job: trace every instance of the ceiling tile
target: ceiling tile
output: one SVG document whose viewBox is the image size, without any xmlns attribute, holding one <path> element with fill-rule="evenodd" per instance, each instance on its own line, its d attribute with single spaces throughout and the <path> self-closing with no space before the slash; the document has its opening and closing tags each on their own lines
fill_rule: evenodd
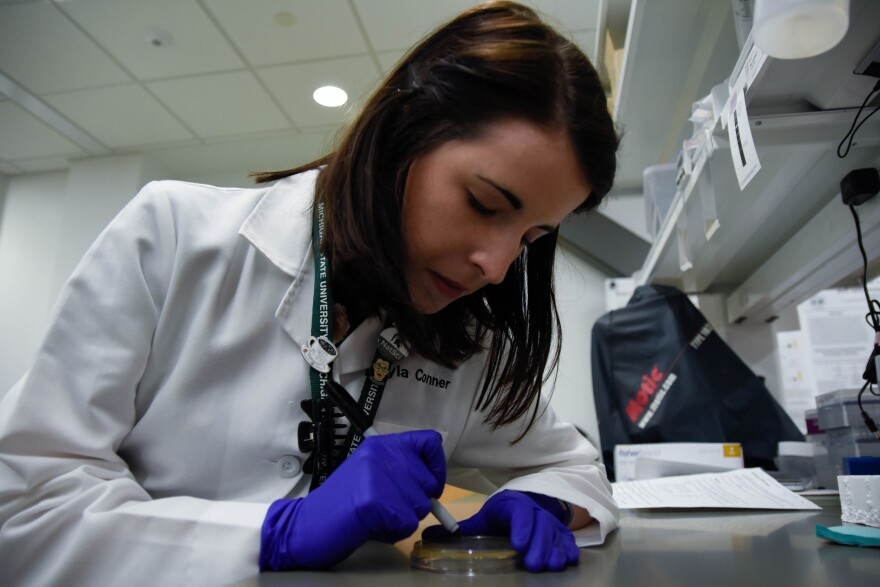
<svg viewBox="0 0 880 587">
<path fill-rule="evenodd" d="M 242 133 L 249 133 L 290 128 L 290 122 L 251 72 L 241 71 L 149 83 L 148 88 L 191 129 L 200 137 L 212 137 Z"/>
<path fill-rule="evenodd" d="M 239 68 L 245 66 L 230 44 L 196 2 L 173 0 L 130 1 L 110 0 L 80 0 L 75 2 L 63 2 L 59 6 L 98 42 L 116 57 L 123 66 L 139 79 L 145 80 Z M 160 39 L 163 43 L 160 47 L 151 44 L 150 38 Z"/>
<path fill-rule="evenodd" d="M 40 157 L 63 156 L 81 156 L 85 154 L 78 146 L 44 124 L 25 110 L 11 101 L 1 101 L 0 106 L 0 159 L 16 162 L 17 160 Z"/>
<path fill-rule="evenodd" d="M 114 148 L 179 141 L 192 138 L 191 133 L 161 106 L 158 101 L 138 85 L 127 85 L 58 94 L 45 97 L 46 101 L 71 120 L 104 144 Z"/>
<path fill-rule="evenodd" d="M 0 69 L 30 91 L 39 94 L 72 90 L 118 83 L 130 80 L 129 76 L 118 66 L 51 3 L 8 4 L 0 5 Z"/>
<path fill-rule="evenodd" d="M 405 10 L 413 14 L 403 13 L 396 0 L 354 0 L 360 11 L 364 6 L 372 11 L 362 15 L 368 34 L 376 49 L 378 58 L 384 73 L 389 73 L 391 69 L 404 55 L 409 48 L 436 25 L 455 15 L 456 11 L 448 8 L 457 4 L 445 3 L 438 7 L 436 2 L 421 4 L 421 0 L 407 3 Z M 598 17 L 598 0 L 537 0 L 530 2 L 526 2 L 539 10 L 553 26 L 558 26 L 562 33 L 574 39 L 585 53 L 592 58 L 595 40 L 595 23 Z M 422 22 L 413 34 L 411 41 L 403 41 L 402 31 L 414 30 L 413 22 Z M 466 9 L 472 2 L 458 2 L 460 10 Z M 397 49 L 387 50 L 379 48 L 386 45 L 399 45 Z M 392 11 L 390 16 L 382 10 L 389 10 L 395 6 L 399 7 Z M 428 4 L 433 8 L 422 11 Z M 397 18 L 402 22 L 393 22 Z"/>
<path fill-rule="evenodd" d="M 70 164 L 69 158 L 61 157 L 50 157 L 46 158 L 40 158 L 24 160 L 15 163 L 24 173 L 33 173 L 62 170 L 69 168 Z"/>
<path fill-rule="evenodd" d="M 204 4 L 214 15 L 252 65 L 258 66 L 363 53 L 368 50 L 348 2 L 341 0 L 263 0 L 259 2 L 244 2 L 240 0 L 203 0 Z"/>
<path fill-rule="evenodd" d="M 0 0 L 0 70 L 112 149 L 145 148 L 169 157 L 182 168 L 188 162 L 204 168 L 230 167 L 237 158 L 245 158 L 247 170 L 283 167 L 303 162 L 330 147 L 326 140 L 356 110 L 363 98 L 412 45 L 439 24 L 480 0 L 203 0 L 15 0 Z M 16 160 L 0 157 L 5 169 L 35 171 L 61 166 L 68 157 L 84 156 L 83 149 L 15 104 L 0 98 L 0 153 L 15 154 Z M 588 54 L 592 53 L 599 0 L 525 0 L 569 32 Z M 328 83 L 343 86 L 353 98 L 341 109 L 320 108 L 310 97 L 314 87 Z M 143 35 L 154 25 L 168 32 L 171 42 L 161 47 L 150 46 Z M 308 140 L 290 127 L 291 121 L 311 135 Z M 250 73 L 244 61 L 259 67 Z M 35 134 L 25 137 L 24 126 Z"/>
<path fill-rule="evenodd" d="M 395 50 L 391 51 L 385 51 L 377 54 L 378 60 L 382 69 L 383 75 L 388 75 L 391 71 L 406 54 L 406 50 Z"/>
<path fill-rule="evenodd" d="M 407 50 L 435 27 L 469 7 L 479 3 L 472 0 L 445 0 L 441 2 L 434 0 L 411 0 L 404 2 L 397 0 L 353 0 L 363 23 L 372 46 L 376 51 Z"/>
<path fill-rule="evenodd" d="M 4 161 L 0 159 L 0 174 L 10 175 L 14 175 L 19 174 L 24 172 L 23 169 L 9 162 Z M 0 200 L 1 202 L 4 196 L 0 195 Z M 2 178 L 0 178 L 0 185 L 2 185 Z"/>
<path fill-rule="evenodd" d="M 379 73 L 372 60 L 366 57 L 354 57 L 282 66 L 275 66 L 257 69 L 257 73 L 264 81 L 270 91 L 297 125 L 303 127 L 331 124 L 338 124 L 344 121 L 378 83 Z M 325 85 L 333 85 L 343 88 L 350 96 L 347 104 L 339 108 L 326 108 L 315 103 L 312 97 L 313 90 Z"/>
<path fill-rule="evenodd" d="M 317 129 L 302 133 L 292 132 L 205 144 L 191 147 L 170 147 L 147 152 L 147 156 L 176 177 L 195 179 L 210 176 L 222 170 L 227 177 L 239 176 L 240 180 L 226 180 L 228 184 L 253 185 L 253 180 L 248 178 L 248 173 L 286 169 L 312 161 L 327 152 L 335 129 Z"/>
<path fill-rule="evenodd" d="M 448 0 L 441 2 L 434 0 L 411 0 L 404 2 L 397 0 L 353 0 L 367 31 L 367 35 L 374 49 L 380 51 L 408 49 L 437 26 L 479 2 L 464 0 Z M 559 28 L 565 33 L 578 30 L 595 29 L 597 25 L 599 0 L 532 0 L 522 3 L 533 6 L 551 25 Z"/>
<path fill-rule="evenodd" d="M 548 23 L 565 31 L 573 31 L 589 29 L 596 30 L 599 14 L 599 0 L 529 0 L 524 3 L 530 5 L 546 18 Z"/>
</svg>

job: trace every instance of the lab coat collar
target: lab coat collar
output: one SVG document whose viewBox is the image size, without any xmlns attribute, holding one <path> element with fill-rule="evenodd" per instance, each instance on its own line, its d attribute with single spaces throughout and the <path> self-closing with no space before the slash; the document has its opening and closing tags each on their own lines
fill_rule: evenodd
<svg viewBox="0 0 880 587">
<path fill-rule="evenodd" d="M 347 337 L 339 347 L 339 354 L 334 365 L 334 371 L 341 375 L 359 371 L 364 372 L 370 367 L 378 345 L 378 338 L 383 326 L 382 321 L 374 317 L 365 320 Z"/>
<path fill-rule="evenodd" d="M 318 170 L 314 170 L 282 179 L 269 189 L 239 229 L 239 233 L 247 239 L 275 265 L 296 279 L 310 269 L 312 259 L 311 240 L 313 197 Z"/>
<path fill-rule="evenodd" d="M 281 301 L 275 315 L 288 335 L 300 346 L 305 345 L 310 334 L 312 305 L 315 278 L 311 239 L 312 233 L 312 208 L 317 170 L 282 179 L 269 189 L 239 229 L 239 233 L 276 266 L 294 279 Z M 365 370 L 370 366 L 382 325 L 378 318 L 364 320 L 340 347 L 340 352 L 333 370 L 340 375 Z"/>
</svg>

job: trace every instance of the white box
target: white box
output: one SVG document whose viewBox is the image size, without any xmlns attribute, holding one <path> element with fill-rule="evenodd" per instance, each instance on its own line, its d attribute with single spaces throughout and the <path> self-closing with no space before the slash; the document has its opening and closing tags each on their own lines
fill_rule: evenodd
<svg viewBox="0 0 880 587">
<path fill-rule="evenodd" d="M 859 389 L 840 389 L 824 393 L 816 397 L 817 417 L 818 426 L 824 431 L 840 428 L 851 427 L 860 428 L 864 426 L 858 403 Z M 876 421 L 880 416 L 880 399 L 866 392 L 862 398 L 862 408 Z"/>
<path fill-rule="evenodd" d="M 707 472 L 716 472 L 730 470 L 744 467 L 741 444 L 737 443 L 655 443 L 651 444 L 615 445 L 614 460 L 615 478 L 616 482 Z"/>
</svg>

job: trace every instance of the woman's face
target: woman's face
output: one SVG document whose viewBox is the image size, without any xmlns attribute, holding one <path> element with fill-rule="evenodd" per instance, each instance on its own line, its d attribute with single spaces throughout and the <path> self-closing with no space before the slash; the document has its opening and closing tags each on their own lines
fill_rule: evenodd
<svg viewBox="0 0 880 587">
<path fill-rule="evenodd" d="M 409 292 L 416 310 L 424 314 L 435 313 L 456 299 L 503 280 L 510 266 L 527 245 L 553 231 L 565 217 L 585 201 L 592 189 L 579 165 L 572 145 L 564 131 L 549 130 L 530 121 L 510 118 L 488 125 L 486 132 L 474 139 L 450 141 L 415 159 L 409 170 L 403 200 L 403 236 L 407 252 L 406 276 Z"/>
</svg>

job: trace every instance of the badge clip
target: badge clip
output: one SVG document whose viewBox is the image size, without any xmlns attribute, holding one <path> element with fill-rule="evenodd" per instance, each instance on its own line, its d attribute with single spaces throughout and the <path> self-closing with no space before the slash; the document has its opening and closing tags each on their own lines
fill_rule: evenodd
<svg viewBox="0 0 880 587">
<path fill-rule="evenodd" d="M 391 363 L 397 362 L 408 356 L 410 350 L 402 336 L 396 328 L 392 326 L 381 331 L 378 341 L 378 350 L 381 357 Z"/>
</svg>

